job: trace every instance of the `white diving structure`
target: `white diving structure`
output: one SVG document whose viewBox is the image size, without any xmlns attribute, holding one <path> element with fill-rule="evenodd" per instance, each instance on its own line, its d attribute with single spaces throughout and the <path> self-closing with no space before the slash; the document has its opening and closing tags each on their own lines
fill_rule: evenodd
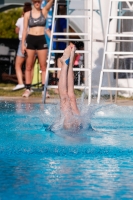
<svg viewBox="0 0 133 200">
<path fill-rule="evenodd" d="M 106 29 L 105 43 L 103 59 L 99 85 L 97 102 L 100 103 L 101 93 L 103 91 L 115 91 L 115 102 L 117 99 L 117 95 L 122 93 L 122 91 L 131 92 L 131 96 L 133 93 L 133 86 L 128 82 L 133 79 L 133 77 L 130 75 L 133 74 L 133 49 L 127 47 L 132 45 L 133 43 L 133 32 L 128 30 L 130 29 L 129 28 L 133 22 L 133 0 L 128 1 L 126 0 L 110 0 L 108 16 L 107 31 Z M 114 84 L 110 86 L 103 84 L 103 80 L 106 73 L 113 73 L 115 77 L 115 81 L 116 80 Z M 112 42 L 116 45 L 113 51 L 110 50 L 110 42 Z M 116 27 L 111 28 L 111 22 L 116 19 Z M 115 16 L 113 12 L 114 4 L 117 8 L 116 14 Z M 123 67 L 121 63 L 123 61 L 120 61 L 125 59 L 128 64 L 124 63 Z M 113 68 L 110 64 L 110 60 L 114 61 Z M 106 65 L 106 58 L 108 61 L 108 65 Z M 125 31 L 121 30 L 124 29 Z M 127 25 L 130 24 L 129 26 Z M 121 85 L 120 83 L 121 80 Z M 133 85 L 133 80 L 132 83 Z"/>
<path fill-rule="evenodd" d="M 98 9 L 94 9 L 93 2 L 95 0 L 72 0 L 69 6 L 69 0 L 68 0 L 67 7 L 67 15 L 57 15 L 58 1 L 59 0 L 55 0 L 53 18 L 50 43 L 49 51 L 47 68 L 46 73 L 46 78 L 45 85 L 44 89 L 43 102 L 45 102 L 46 96 L 46 92 L 47 88 L 57 88 L 57 86 L 53 85 L 48 85 L 49 75 L 49 71 L 51 70 L 55 70 L 56 71 L 61 69 L 59 68 L 51 68 L 50 66 L 50 62 L 51 54 L 54 53 L 63 53 L 63 51 L 59 50 L 52 50 L 53 36 L 56 35 L 62 35 L 66 36 L 66 40 L 67 42 L 75 39 L 70 39 L 69 36 L 79 36 L 80 38 L 81 39 L 76 39 L 76 41 L 83 41 L 85 45 L 84 50 L 78 50 L 75 52 L 85 54 L 84 67 L 85 68 L 74 68 L 74 71 L 78 71 L 79 72 L 84 71 L 85 73 L 85 85 L 81 86 L 82 85 L 75 85 L 74 88 L 77 89 L 84 89 L 88 91 L 88 104 L 92 103 L 91 102 L 92 94 L 92 64 L 93 44 L 95 42 L 104 42 L 104 40 L 99 40 L 99 38 L 94 39 L 93 30 L 93 17 L 94 11 L 98 15 L 100 16 L 100 20 L 103 37 L 104 39 L 104 32 L 102 16 L 101 4 L 100 0 L 97 0 L 98 5 Z M 70 33 L 68 29 L 66 33 L 54 33 L 55 21 L 58 18 L 66 18 L 68 23 L 68 26 L 73 26 L 75 30 L 76 32 L 74 33 Z M 83 23 L 79 26 L 77 25 L 76 27 L 76 24 L 80 23 L 81 19 Z M 60 39 L 58 39 L 58 41 L 63 41 Z M 80 28 L 81 25 L 82 27 L 81 31 Z M 78 33 L 76 30 L 77 29 L 78 29 Z M 74 13 L 79 13 L 77 14 Z"/>
</svg>

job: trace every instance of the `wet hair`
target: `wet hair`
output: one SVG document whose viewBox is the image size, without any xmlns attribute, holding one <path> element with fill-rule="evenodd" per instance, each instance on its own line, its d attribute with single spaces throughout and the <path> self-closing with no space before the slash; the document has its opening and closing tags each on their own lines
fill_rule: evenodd
<svg viewBox="0 0 133 200">
<path fill-rule="evenodd" d="M 82 48 L 84 48 L 84 43 L 81 41 L 71 41 L 76 47 L 78 50 Z"/>
<path fill-rule="evenodd" d="M 24 5 L 23 11 L 24 13 L 32 10 L 32 4 L 29 2 L 25 2 Z"/>
</svg>

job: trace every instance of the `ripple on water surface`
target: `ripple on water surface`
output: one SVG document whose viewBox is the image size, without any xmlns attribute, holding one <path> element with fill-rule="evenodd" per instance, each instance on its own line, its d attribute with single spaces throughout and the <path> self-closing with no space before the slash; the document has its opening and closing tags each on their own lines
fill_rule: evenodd
<svg viewBox="0 0 133 200">
<path fill-rule="evenodd" d="M 132 185 L 133 175 L 132 171 L 133 163 L 133 150 L 132 146 L 133 128 L 133 111 L 132 107 L 120 107 L 113 105 L 93 105 L 81 108 L 81 113 L 83 120 L 83 129 L 76 133 L 66 131 L 59 129 L 60 125 L 59 121 L 60 117 L 59 109 L 59 105 L 22 104 L 17 102 L 1 102 L 0 107 L 0 165 L 1 169 L 0 178 L 0 199 L 7 199 L 73 199 L 125 199 L 132 198 L 133 194 Z M 50 130 L 49 126 L 57 123 L 57 128 L 55 132 Z"/>
</svg>

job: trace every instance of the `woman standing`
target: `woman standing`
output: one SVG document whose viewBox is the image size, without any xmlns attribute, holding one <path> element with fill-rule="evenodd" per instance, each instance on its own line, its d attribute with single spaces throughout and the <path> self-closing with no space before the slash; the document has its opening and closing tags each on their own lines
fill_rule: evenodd
<svg viewBox="0 0 133 200">
<path fill-rule="evenodd" d="M 23 77 L 22 70 L 22 66 L 25 60 L 25 58 L 24 53 L 23 55 L 21 51 L 22 39 L 23 27 L 24 15 L 26 12 L 31 11 L 32 7 L 30 2 L 25 2 L 24 6 L 23 11 L 22 17 L 17 20 L 16 25 L 15 32 L 18 34 L 19 38 L 19 44 L 16 58 L 15 65 L 16 75 L 18 80 L 18 84 L 13 88 L 13 90 L 17 90 L 23 88 L 24 88 Z"/>
<path fill-rule="evenodd" d="M 26 81 L 26 89 L 23 95 L 23 97 L 29 97 L 29 96 L 31 93 L 31 71 L 33 66 L 32 65 L 35 53 L 37 53 L 41 70 L 42 72 L 42 89 L 44 88 L 45 80 L 46 69 L 46 65 L 48 46 L 46 42 L 45 35 L 45 29 L 47 14 L 49 10 L 52 6 L 53 2 L 53 0 L 47 0 L 47 3 L 45 7 L 41 10 L 41 6 L 42 0 L 32 0 L 33 4 L 33 8 L 31 11 L 26 13 L 24 17 L 24 26 L 22 40 L 22 53 L 26 53 L 27 54 L 26 65 L 26 71 L 25 75 Z M 28 35 L 27 34 L 27 29 L 29 26 Z M 26 40 L 26 45 L 25 43 Z"/>
</svg>

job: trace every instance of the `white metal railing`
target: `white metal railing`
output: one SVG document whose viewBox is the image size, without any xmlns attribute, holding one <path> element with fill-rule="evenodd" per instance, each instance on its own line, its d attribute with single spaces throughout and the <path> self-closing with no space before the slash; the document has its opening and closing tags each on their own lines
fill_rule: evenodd
<svg viewBox="0 0 133 200">
<path fill-rule="evenodd" d="M 89 62 L 85 68 L 74 68 L 73 71 L 83 71 L 88 72 L 88 78 L 87 76 L 88 82 L 88 84 L 84 86 L 75 86 L 73 87 L 79 89 L 83 89 L 87 88 L 88 90 L 88 104 L 92 103 L 91 102 L 91 90 L 92 86 L 91 84 L 92 78 L 91 80 L 92 68 L 92 55 L 93 41 L 97 42 L 102 42 L 104 41 L 93 40 L 93 11 L 96 11 L 98 10 L 96 9 L 93 10 L 93 0 L 90 0 L 90 8 L 84 9 L 82 10 L 86 10 L 90 12 L 90 15 L 86 14 L 88 15 L 57 15 L 57 10 L 58 0 L 55 0 L 54 4 L 53 21 L 52 26 L 50 43 L 49 48 L 48 60 L 46 74 L 45 84 L 44 91 L 43 102 L 45 102 L 46 96 L 46 92 L 47 88 L 57 88 L 57 86 L 50 86 L 48 85 L 49 73 L 50 70 L 55 71 L 62 70 L 59 68 L 51 68 L 50 65 L 50 61 L 51 53 L 63 53 L 63 51 L 59 50 L 52 50 L 52 48 L 53 36 L 59 35 L 58 36 L 62 35 L 67 36 L 85 36 L 85 39 L 79 39 L 82 41 L 89 41 L 89 49 L 82 50 L 78 50 L 75 52 L 80 53 L 88 54 L 89 60 Z M 55 23 L 55 19 L 58 18 L 65 18 L 69 19 L 74 18 L 78 18 L 76 19 L 82 18 L 86 20 L 90 20 L 90 27 L 86 33 L 85 32 L 71 33 L 68 32 L 64 33 L 60 33 L 54 32 Z M 103 31 L 102 14 L 103 13 L 100 13 L 102 29 Z M 98 0 L 99 6 L 99 11 L 101 12 L 101 5 L 100 0 Z M 73 39 L 66 38 L 64 41 L 72 41 Z M 89 1 L 87 0 L 87 6 L 89 3 Z M 60 39 L 57 41 L 61 41 Z M 88 5 L 87 7 L 89 7 Z"/>
<path fill-rule="evenodd" d="M 119 32 L 117 33 L 109 33 L 110 20 L 113 19 L 121 20 L 122 19 L 132 19 L 133 21 L 133 16 L 111 16 L 112 7 L 112 3 L 115 2 L 120 2 L 118 3 L 125 2 L 126 2 L 129 7 L 127 10 L 133 10 L 133 5 L 130 4 L 133 0 L 128 0 L 130 1 L 124 0 L 110 0 L 108 16 L 108 20 L 106 33 L 105 42 L 104 52 L 102 65 L 102 69 L 101 69 L 99 85 L 97 102 L 99 103 L 100 102 L 101 92 L 102 90 L 113 91 L 133 91 L 133 88 L 130 88 L 118 87 L 118 73 L 133 73 L 133 70 L 111 69 L 105 69 L 105 62 L 106 56 L 111 54 L 115 56 L 113 57 L 118 59 L 118 63 L 120 58 L 124 59 L 126 56 L 129 57 L 133 57 L 133 52 L 115 51 L 107 51 L 107 45 L 109 41 L 109 37 L 118 37 L 118 41 L 117 39 L 111 39 L 110 41 L 115 42 L 120 44 L 120 42 L 133 42 L 133 40 L 130 40 L 130 37 L 133 37 L 133 32 L 123 33 L 120 32 L 120 26 L 119 28 Z M 113 72 L 117 74 L 116 79 L 116 87 L 104 87 L 102 86 L 103 74 L 107 72 L 110 73 L 112 73 Z M 120 39 L 120 37 L 129 37 L 129 40 Z M 122 9 L 118 9 L 120 13 L 121 10 Z M 115 97 L 116 99 L 117 95 L 117 93 Z M 118 12 L 117 15 L 119 14 Z M 117 58 L 116 56 L 117 54 Z"/>
</svg>

